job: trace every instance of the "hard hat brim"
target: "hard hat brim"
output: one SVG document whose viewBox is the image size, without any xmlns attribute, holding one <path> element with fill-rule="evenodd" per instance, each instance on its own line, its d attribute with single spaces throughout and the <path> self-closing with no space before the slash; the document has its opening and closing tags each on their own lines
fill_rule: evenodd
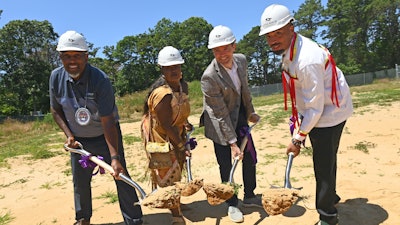
<svg viewBox="0 0 400 225">
<path fill-rule="evenodd" d="M 220 42 L 214 44 L 210 44 L 208 45 L 208 49 L 212 49 L 218 47 L 227 45 L 231 44 L 235 42 L 235 40 L 232 41 Z"/>
<path fill-rule="evenodd" d="M 272 26 L 270 26 L 267 28 L 262 29 L 262 26 L 260 30 L 259 36 L 265 35 L 266 34 L 277 30 L 280 29 L 285 26 L 291 22 L 293 22 L 296 20 L 292 17 L 290 17 L 286 23 L 279 24 Z"/>
<path fill-rule="evenodd" d="M 259 36 L 265 35 L 266 34 L 277 30 L 285 26 L 287 24 L 279 24 L 281 25 L 277 25 L 267 28 L 266 28 L 260 31 Z"/>
<path fill-rule="evenodd" d="M 166 63 L 157 63 L 161 66 L 170 66 L 184 64 L 184 60 L 181 60 L 177 61 L 170 61 Z"/>
<path fill-rule="evenodd" d="M 59 47 L 61 48 L 57 47 L 56 50 L 60 52 L 71 51 L 78 51 L 85 52 L 89 50 L 85 49 L 74 47 L 63 47 L 65 48 Z"/>
</svg>

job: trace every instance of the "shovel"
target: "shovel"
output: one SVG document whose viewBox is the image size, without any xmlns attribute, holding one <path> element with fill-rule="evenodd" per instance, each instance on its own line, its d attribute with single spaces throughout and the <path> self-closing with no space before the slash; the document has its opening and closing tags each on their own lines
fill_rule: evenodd
<svg viewBox="0 0 400 225">
<path fill-rule="evenodd" d="M 290 173 L 293 161 L 294 155 L 293 151 L 288 154 L 288 160 L 286 166 L 285 175 L 285 179 L 283 188 L 290 189 L 300 190 L 303 188 L 301 187 L 298 188 L 292 187 L 290 180 Z M 271 184 L 271 188 L 281 188 L 283 187 L 272 185 Z"/>
<path fill-rule="evenodd" d="M 114 173 L 114 169 L 108 164 L 95 156 L 91 155 L 91 153 L 83 149 L 83 147 L 81 143 L 79 143 L 79 145 L 80 149 L 76 149 L 68 147 L 65 143 L 64 148 L 64 149 L 68 151 L 89 157 L 89 161 L 90 160 L 106 170 L 111 173 Z M 134 203 L 134 205 L 139 205 L 141 201 L 147 197 L 147 196 L 144 190 L 134 181 L 124 174 L 120 172 L 119 176 L 122 180 L 128 184 L 133 187 L 139 192 L 140 196 L 139 202 L 138 203 Z"/>
<path fill-rule="evenodd" d="M 289 209 L 298 199 L 298 193 L 297 191 L 302 189 L 302 187 L 298 188 L 292 187 L 290 180 L 290 172 L 294 156 L 293 152 L 288 153 L 288 159 L 286 167 L 285 176 L 284 186 L 283 187 L 272 185 L 271 186 L 272 189 L 263 193 L 262 196 L 262 205 L 266 212 L 270 215 L 276 215 L 284 213 L 289 210 Z"/>
<path fill-rule="evenodd" d="M 233 179 L 234 173 L 236 169 L 237 165 L 239 161 L 239 156 L 236 156 L 233 163 L 230 173 L 229 179 L 229 183 L 233 184 L 234 183 Z M 241 152 L 243 152 L 245 147 L 246 147 L 248 140 L 248 135 L 245 135 L 243 139 L 242 140 L 240 148 Z M 246 134 L 250 134 L 250 133 L 252 129 L 258 122 L 257 120 L 257 122 L 250 126 L 248 129 Z"/>
<path fill-rule="evenodd" d="M 138 191 L 140 196 L 139 201 L 134 203 L 134 205 L 143 205 L 155 208 L 175 208 L 179 203 L 180 197 L 179 193 L 176 188 L 172 186 L 155 190 L 148 195 L 145 192 L 137 183 L 124 174 L 120 172 L 119 176 L 121 179 L 123 181 L 134 188 Z M 91 153 L 83 149 L 81 142 L 79 145 L 80 149 L 76 149 L 68 147 L 65 143 L 64 149 L 69 151 L 75 153 L 85 156 L 87 156 L 90 160 L 106 170 L 111 173 L 115 173 L 114 172 L 113 168 L 108 164 L 95 156 L 91 155 Z"/>
<path fill-rule="evenodd" d="M 189 183 L 193 180 L 191 170 L 191 156 L 186 156 L 187 173 L 187 175 L 188 183 Z M 188 133 L 187 131 L 186 138 L 186 150 L 187 148 L 190 152 L 191 149 L 189 141 L 190 141 L 190 136 L 193 131 L 194 131 L 194 126 Z"/>
<path fill-rule="evenodd" d="M 182 183 L 176 183 L 176 185 L 181 191 L 181 195 L 184 196 L 190 196 L 192 195 L 202 188 L 203 184 L 203 179 L 199 180 L 193 180 L 192 174 L 191 171 L 191 156 L 186 156 L 186 160 L 187 178 L 187 182 L 186 184 Z M 191 133 L 194 131 L 194 127 L 192 127 L 192 130 L 188 131 L 186 135 L 186 149 L 190 151 L 191 147 L 189 142 Z"/>
</svg>

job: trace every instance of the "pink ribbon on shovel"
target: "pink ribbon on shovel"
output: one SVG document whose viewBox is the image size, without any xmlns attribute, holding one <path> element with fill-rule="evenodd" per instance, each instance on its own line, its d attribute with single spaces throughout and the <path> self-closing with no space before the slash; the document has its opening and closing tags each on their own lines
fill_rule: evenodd
<svg viewBox="0 0 400 225">
<path fill-rule="evenodd" d="M 81 160 L 80 158 L 79 162 L 83 169 L 84 168 L 94 168 L 98 165 L 97 164 L 93 162 L 89 159 L 92 155 L 87 156 L 83 155 L 81 155 Z M 99 169 L 91 176 L 95 176 L 100 170 L 100 174 L 104 174 L 105 172 L 104 168 L 103 168 L 99 166 Z M 96 156 L 98 159 L 103 160 L 103 157 L 101 156 Z"/>
</svg>

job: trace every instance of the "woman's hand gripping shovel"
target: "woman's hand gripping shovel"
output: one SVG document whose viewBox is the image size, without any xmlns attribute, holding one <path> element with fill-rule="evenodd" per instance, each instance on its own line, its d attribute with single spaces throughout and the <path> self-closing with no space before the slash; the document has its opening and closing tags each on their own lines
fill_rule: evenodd
<svg viewBox="0 0 400 225">
<path fill-rule="evenodd" d="M 177 188 L 181 189 L 181 195 L 184 196 L 190 196 L 194 194 L 203 187 L 203 179 L 194 179 L 192 178 L 191 167 L 191 154 L 190 156 L 186 156 L 187 178 L 187 183 L 176 182 L 175 184 Z M 187 132 L 186 137 L 186 145 L 185 145 L 187 150 L 190 151 L 195 148 L 195 147 L 197 143 L 190 144 L 195 141 L 191 141 L 190 136 L 193 133 L 194 129 L 193 125 L 191 130 Z"/>
<path fill-rule="evenodd" d="M 302 189 L 302 187 L 298 188 L 292 187 L 290 180 L 290 173 L 294 156 L 293 152 L 288 153 L 288 160 L 286 165 L 285 176 L 284 186 L 283 187 L 272 185 L 270 190 L 266 191 L 262 194 L 262 202 L 264 210 L 270 215 L 276 215 L 281 214 L 285 212 L 297 201 L 298 197 L 298 191 Z"/>
<path fill-rule="evenodd" d="M 238 186 L 239 185 L 234 184 L 233 178 L 234 172 L 240 159 L 239 156 L 236 156 L 233 163 L 230 173 L 229 182 L 227 183 L 217 184 L 211 183 L 207 183 L 203 185 L 203 189 L 207 195 L 207 199 L 210 205 L 217 205 L 222 203 L 229 199 L 237 192 Z M 248 140 L 248 133 L 249 135 L 251 130 L 258 122 L 259 121 L 255 122 L 252 126 L 248 127 L 247 132 L 241 143 L 240 149 L 242 153 L 243 152 L 245 147 L 246 147 Z"/>
<path fill-rule="evenodd" d="M 134 203 L 134 205 L 140 205 L 145 204 L 144 200 L 147 202 L 152 201 L 154 205 L 159 206 L 156 208 L 174 208 L 179 202 L 179 195 L 177 200 L 171 197 L 168 201 L 164 201 L 160 203 L 155 201 L 155 204 L 153 199 L 159 199 L 158 195 L 164 195 L 165 192 L 171 192 L 167 190 L 163 191 L 154 191 L 148 195 L 145 192 L 137 183 L 121 172 L 119 175 L 120 179 L 134 188 L 139 192 L 140 197 L 138 202 Z M 80 149 L 71 148 L 64 144 L 64 149 L 70 152 L 76 153 L 86 157 L 93 162 L 110 173 L 114 173 L 114 169 L 108 164 L 97 157 L 92 155 L 91 153 L 83 149 L 82 144 L 78 142 Z"/>
</svg>

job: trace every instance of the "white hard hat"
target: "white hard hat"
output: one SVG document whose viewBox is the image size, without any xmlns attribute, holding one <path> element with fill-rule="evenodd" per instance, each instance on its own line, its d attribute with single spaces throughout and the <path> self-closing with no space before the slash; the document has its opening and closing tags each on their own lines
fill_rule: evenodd
<svg viewBox="0 0 400 225">
<path fill-rule="evenodd" d="M 261 24 L 259 36 L 260 34 L 260 36 L 279 29 L 283 27 L 287 24 L 292 21 L 294 21 L 294 17 L 291 14 L 288 8 L 282 5 L 277 4 L 273 4 L 265 8 L 265 9 L 261 17 Z"/>
<path fill-rule="evenodd" d="M 232 43 L 236 40 L 234 35 L 230 28 L 229 28 L 225 26 L 219 25 L 215 27 L 214 27 L 212 31 L 210 32 L 209 37 L 208 45 L 208 49 L 212 49 L 217 47 L 227 45 Z"/>
<path fill-rule="evenodd" d="M 88 51 L 88 46 L 84 37 L 80 34 L 75 31 L 68 31 L 66 32 L 60 36 L 58 44 L 56 50 L 60 52 L 67 51 Z"/>
<path fill-rule="evenodd" d="M 184 62 L 184 61 L 179 51 L 175 48 L 171 46 L 167 46 L 160 50 L 160 51 L 158 55 L 158 64 L 161 66 L 170 66 L 174 65 L 183 64 Z"/>
</svg>

